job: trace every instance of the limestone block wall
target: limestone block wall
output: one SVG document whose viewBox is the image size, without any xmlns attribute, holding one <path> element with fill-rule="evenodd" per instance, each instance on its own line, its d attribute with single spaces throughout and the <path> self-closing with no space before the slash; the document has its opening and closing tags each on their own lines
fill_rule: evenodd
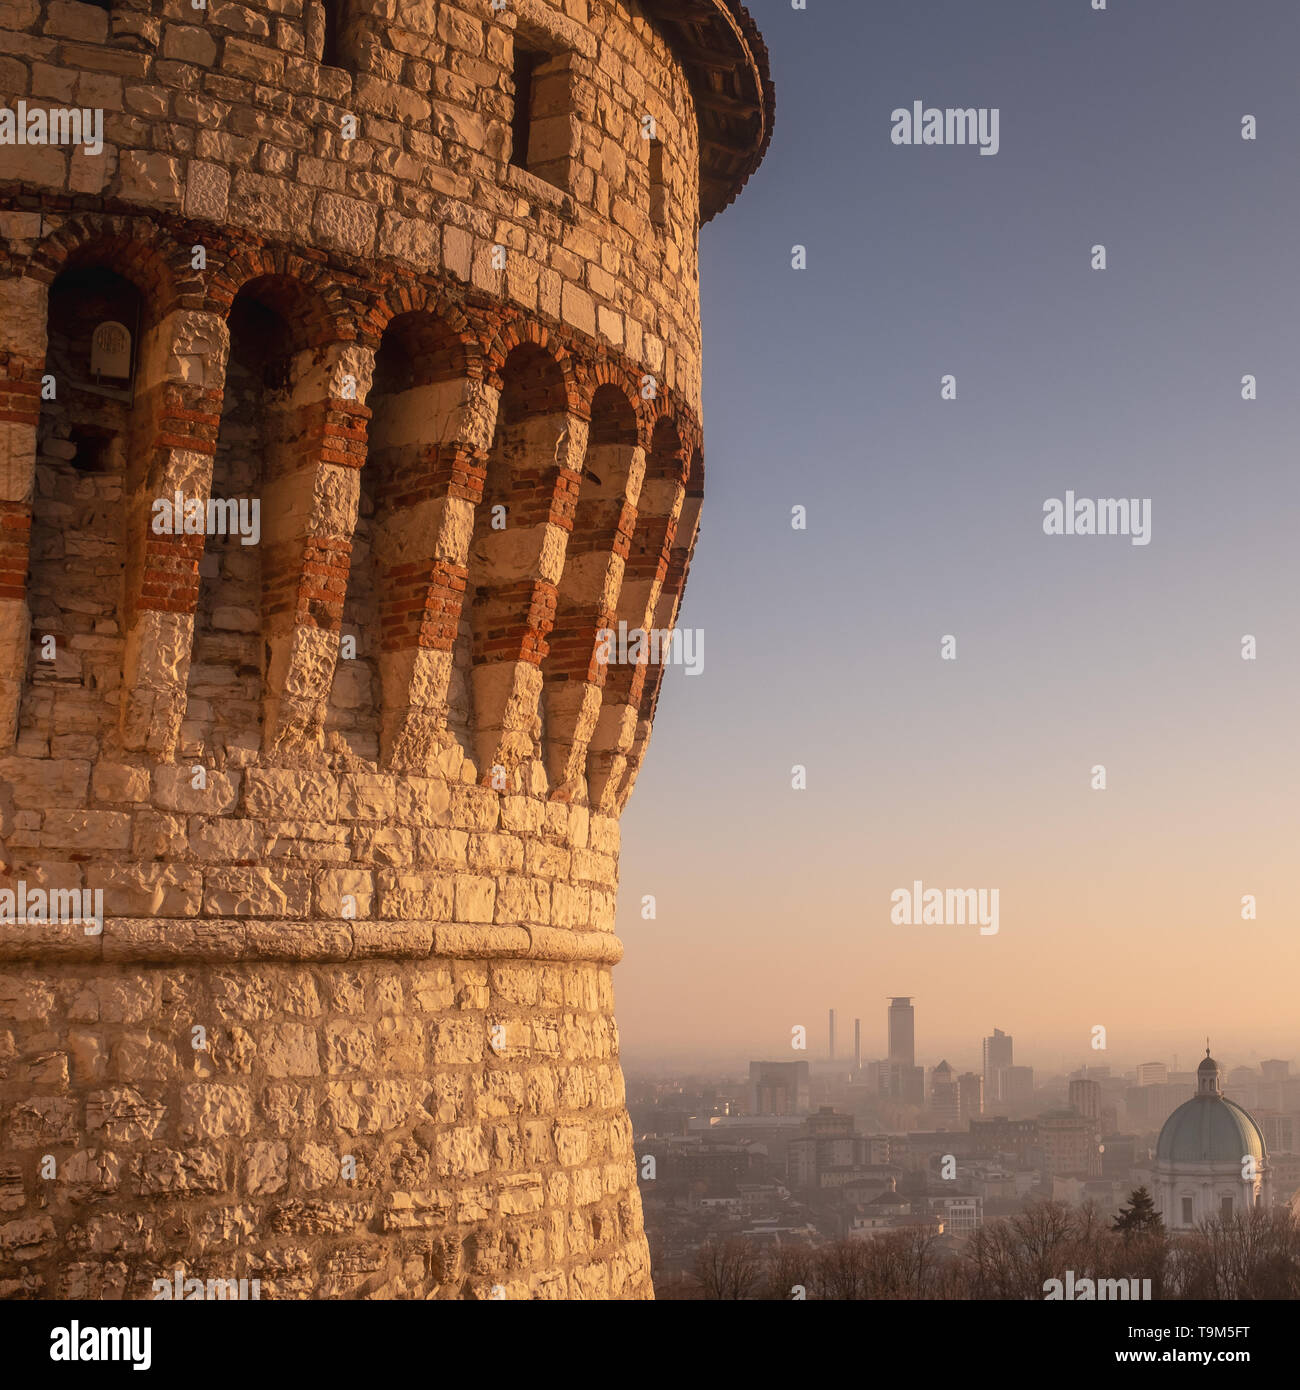
<svg viewBox="0 0 1300 1390">
<path fill-rule="evenodd" d="M 646 750 L 663 670 L 600 661 L 601 628 L 672 626 L 685 584 L 702 498 L 696 257 L 701 153 L 694 92 L 657 16 L 617 0 L 236 4 L 155 1 L 0 0 L 0 81 L 7 101 L 102 108 L 105 149 L 0 145 L 0 901 L 102 894 L 103 923 L 0 920 L 0 1295 L 144 1298 L 179 1265 L 197 1277 L 259 1278 L 264 1297 L 646 1297 L 651 1287 L 612 1010 L 619 820 Z M 130 348 L 108 363 L 99 329 Z"/>
<path fill-rule="evenodd" d="M 376 259 L 438 271 L 623 350 L 698 410 L 700 362 L 698 298 L 699 136 L 694 100 L 680 63 L 637 0 L 513 0 L 499 11 L 487 0 L 255 0 L 246 4 L 212 0 L 201 16 L 188 0 L 117 0 L 105 7 L 69 0 L 2 0 L 0 15 L 0 86 L 8 100 L 103 109 L 105 152 L 37 145 L 5 148 L 0 182 L 84 205 L 98 198 L 369 262 Z M 554 55 L 531 91 L 537 116 L 526 156 L 513 151 L 515 46 Z M 661 226 L 652 219 L 651 154 L 662 169 L 654 189 L 667 210 Z M 493 246 L 514 252 L 503 271 L 493 266 Z M 655 141 L 642 136 L 647 115 L 655 122 Z"/>
</svg>

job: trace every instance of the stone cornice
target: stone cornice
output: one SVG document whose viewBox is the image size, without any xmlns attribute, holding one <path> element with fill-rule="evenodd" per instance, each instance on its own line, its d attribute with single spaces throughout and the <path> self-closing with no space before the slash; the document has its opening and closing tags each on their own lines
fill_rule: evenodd
<svg viewBox="0 0 1300 1390">
<path fill-rule="evenodd" d="M 216 919 L 105 918 L 102 934 L 87 935 L 82 924 L 6 923 L 0 926 L 0 960 L 71 964 L 154 963 L 167 965 L 260 962 L 339 963 L 369 960 L 510 959 L 615 965 L 624 955 L 620 938 L 608 932 L 524 925 L 471 925 L 425 920 L 292 921 L 248 918 Z"/>
<path fill-rule="evenodd" d="M 739 0 L 644 0 L 644 5 L 686 71 L 695 99 L 700 135 L 700 221 L 706 223 L 733 202 L 766 153 L 772 135 L 775 95 L 770 75 L 768 51 L 755 22 Z"/>
</svg>

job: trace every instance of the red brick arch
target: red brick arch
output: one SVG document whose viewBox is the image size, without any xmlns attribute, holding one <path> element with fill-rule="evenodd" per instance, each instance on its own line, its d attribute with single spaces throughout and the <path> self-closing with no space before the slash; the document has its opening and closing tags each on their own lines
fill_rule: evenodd
<svg viewBox="0 0 1300 1390">
<path fill-rule="evenodd" d="M 656 432 L 664 425 L 671 425 L 676 437 L 675 451 L 681 461 L 678 475 L 684 483 L 691 472 L 693 455 L 700 449 L 701 432 L 693 412 L 677 401 L 670 389 L 661 387 L 653 400 L 640 400 L 639 417 L 644 427 L 644 443 L 648 453 L 654 449 Z"/>
<path fill-rule="evenodd" d="M 403 279 L 372 299 L 360 324 L 359 342 L 377 351 L 385 331 L 394 319 L 410 314 L 425 315 L 430 322 L 430 331 L 438 336 L 440 351 L 455 350 L 462 375 L 482 380 L 487 370 L 481 325 L 474 322 L 462 306 L 446 296 L 439 285 L 413 279 Z"/>
<path fill-rule="evenodd" d="M 359 338 L 358 310 L 348 291 L 351 287 L 341 276 L 315 261 L 282 247 L 234 247 L 228 255 L 222 243 L 209 248 L 205 308 L 225 318 L 240 290 L 261 280 L 273 288 L 266 302 L 283 314 L 288 307 L 291 313 L 303 316 L 293 323 L 305 346 L 317 347 Z M 289 287 L 301 289 L 300 297 Z M 284 298 L 284 307 L 275 299 Z"/>
<path fill-rule="evenodd" d="M 685 484 L 690 472 L 692 452 L 688 442 L 689 421 L 679 419 L 673 411 L 661 410 L 650 421 L 650 437 L 647 447 L 647 476 L 676 479 Z"/>
<path fill-rule="evenodd" d="M 648 443 L 641 410 L 640 377 L 624 363 L 602 357 L 592 361 L 579 363 L 578 372 L 581 394 L 581 408 L 579 412 L 583 418 L 590 419 L 596 397 L 602 390 L 615 389 L 625 400 L 635 420 L 636 443 L 643 446 Z"/>
<path fill-rule="evenodd" d="M 606 382 L 596 387 L 589 404 L 589 416 L 590 424 L 589 445 L 616 444 L 640 445 L 642 441 L 640 423 L 633 399 L 620 382 Z"/>
<path fill-rule="evenodd" d="M 563 384 L 564 408 L 575 414 L 583 414 L 583 394 L 576 360 L 565 344 L 545 325 L 520 314 L 505 322 L 485 343 L 485 357 L 489 370 L 489 382 L 499 390 L 504 386 L 503 371 L 508 358 L 517 348 L 531 346 L 543 351 L 559 369 Z"/>
<path fill-rule="evenodd" d="M 85 213 L 62 224 L 34 248 L 25 274 L 49 286 L 66 270 L 99 266 L 123 277 L 139 291 L 147 313 L 146 327 L 178 307 L 200 307 L 204 293 L 201 273 L 190 268 L 191 251 L 177 242 L 162 226 L 145 218 Z"/>
</svg>

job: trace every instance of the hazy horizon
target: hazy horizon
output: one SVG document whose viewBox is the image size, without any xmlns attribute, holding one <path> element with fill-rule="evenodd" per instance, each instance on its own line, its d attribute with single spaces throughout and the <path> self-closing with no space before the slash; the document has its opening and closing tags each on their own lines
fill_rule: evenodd
<svg viewBox="0 0 1300 1390">
<path fill-rule="evenodd" d="M 810 1045 L 807 1051 L 746 1052 L 743 1048 L 709 1054 L 693 1047 L 636 1050 L 625 1046 L 620 1058 L 628 1076 L 657 1076 L 662 1068 L 675 1077 L 694 1074 L 744 1076 L 751 1061 L 805 1060 L 818 1065 L 826 1064 L 825 1036 L 826 1026 L 823 1019 L 819 1032 L 810 1029 Z M 1035 1086 L 1085 1067 L 1109 1067 L 1112 1077 L 1121 1077 L 1142 1063 L 1165 1062 L 1171 1072 L 1194 1073 L 1204 1055 L 1204 1039 L 1199 1048 L 1166 1054 L 1135 1054 L 1122 1058 L 1109 1052 L 1101 1062 L 1083 1056 L 1076 1059 L 1044 1050 L 1039 1053 L 1016 1037 L 1014 1064 L 1032 1066 Z M 944 1052 L 923 1049 L 918 1038 L 917 1063 L 927 1072 L 944 1059 L 957 1071 L 983 1073 L 980 1049 Z M 1277 1058 L 1270 1052 L 1228 1052 L 1212 1045 L 1212 1050 L 1225 1078 L 1234 1069 L 1243 1065 L 1257 1070 L 1262 1060 L 1287 1060 L 1295 1067 L 1296 1056 Z M 884 1059 L 888 1050 L 882 1042 L 875 1041 L 869 1050 L 864 1019 L 863 1064 Z M 850 1018 L 848 1039 L 840 1035 L 836 1060 L 847 1064 L 852 1054 Z M 1300 1079 L 1300 1068 L 1291 1073 Z M 836 1027 L 844 1029 L 842 1018 Z"/>
<path fill-rule="evenodd" d="M 771 53 L 778 102 L 772 150 L 736 205 L 702 232 L 707 483 L 701 533 L 680 621 L 707 634 L 704 672 L 668 671 L 647 763 L 625 817 L 618 926 L 627 954 L 614 980 L 624 1056 L 816 1056 L 829 1007 L 871 1029 L 869 1055 L 881 1056 L 885 995 L 916 997 L 918 1059 L 966 1065 L 996 1025 L 1036 1067 L 1194 1056 L 1208 1033 L 1220 1059 L 1300 1056 L 1293 983 L 1300 891 L 1293 874 L 1300 750 L 1292 734 L 1300 673 L 1294 607 L 1300 571 L 1291 519 L 1300 512 L 1299 285 L 1292 269 L 1300 148 L 1291 119 L 1300 6 L 1179 0 L 1103 11 L 1014 0 L 993 9 L 935 0 L 900 8 L 751 0 Z M 1000 110 L 999 151 L 893 145 L 890 112 L 917 102 Z M 1151 539 L 1044 535 L 1044 501 L 1075 495 L 1151 499 Z M 1000 890 L 1000 929 L 892 924 L 889 895 L 912 885 Z M 809 1027 L 809 1052 L 789 1053 L 791 1025 Z M 791 791 L 792 765 L 807 766 L 808 790 Z M 1088 1047 L 1096 1024 L 1108 1028 L 1108 1052 Z M 791 530 L 792 506 L 807 507 L 807 531 Z M 957 399 L 940 400 L 942 375 L 956 376 Z M 791 269 L 793 245 L 807 246 L 808 269 Z M 1258 920 L 1241 920 L 1243 895 L 1256 897 Z M 1243 375 L 1256 376 L 1258 400 L 1242 400 Z M 939 659 L 947 634 L 957 637 L 957 660 Z M 1089 787 L 1096 764 L 1107 767 L 1107 790 Z M 657 918 L 641 920 L 644 894 L 656 895 Z M 1107 247 L 1107 269 L 1091 268 L 1093 245 Z M 1243 115 L 1257 118 L 1257 139 L 1242 140 Z"/>
</svg>

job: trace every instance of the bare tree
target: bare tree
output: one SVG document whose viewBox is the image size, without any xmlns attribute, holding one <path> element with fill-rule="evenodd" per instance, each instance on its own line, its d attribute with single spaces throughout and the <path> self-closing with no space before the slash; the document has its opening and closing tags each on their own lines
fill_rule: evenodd
<svg viewBox="0 0 1300 1390">
<path fill-rule="evenodd" d="M 1300 1295 L 1300 1227 L 1288 1208 L 1269 1210 L 1251 1209 L 1247 1213 L 1209 1220 L 1180 1240 L 1175 1259 L 1179 1296 L 1186 1298 L 1243 1300 L 1264 1299 L 1293 1299 Z"/>
<path fill-rule="evenodd" d="M 1238 1300 L 1300 1298 L 1300 1222 L 1289 1209 L 1257 1210 L 1208 1222 L 1190 1233 L 1171 1233 L 1156 1225 L 1116 1231 L 1101 1211 L 1090 1204 L 1075 1208 L 1051 1201 L 1033 1203 L 1013 1217 L 992 1221 L 975 1232 L 958 1255 L 947 1254 L 941 1239 L 925 1227 L 904 1228 L 863 1239 L 846 1239 L 818 1247 L 779 1247 L 762 1254 L 742 1238 L 705 1246 L 698 1255 L 690 1285 L 698 1298 L 724 1300 L 761 1298 L 789 1300 L 800 1286 L 809 1298 L 838 1301 L 922 1299 L 1042 1300 L 1046 1282 L 1073 1273 L 1076 1279 L 1149 1279 L 1155 1299 Z"/>
<path fill-rule="evenodd" d="M 814 1293 L 817 1252 L 809 1245 L 786 1245 L 776 1247 L 769 1253 L 766 1263 L 763 1297 L 772 1300 L 789 1300 L 795 1297 L 795 1289 L 803 1289 L 806 1297 Z"/>
<path fill-rule="evenodd" d="M 739 1238 L 703 1245 L 694 1260 L 693 1275 L 702 1292 L 701 1297 L 707 1300 L 743 1300 L 755 1297 L 763 1282 L 764 1271 L 758 1253 L 750 1242 Z"/>
</svg>

